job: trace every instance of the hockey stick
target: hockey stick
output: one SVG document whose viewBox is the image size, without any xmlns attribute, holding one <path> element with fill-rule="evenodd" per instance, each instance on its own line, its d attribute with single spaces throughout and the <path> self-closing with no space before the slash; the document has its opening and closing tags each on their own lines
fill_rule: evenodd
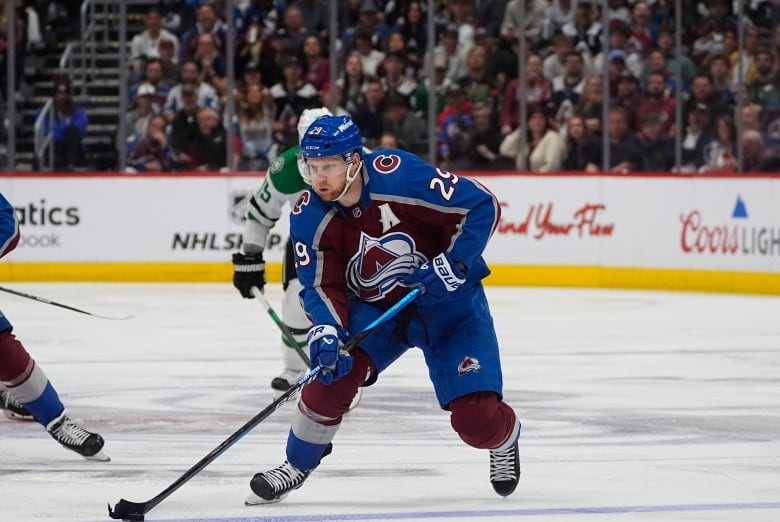
<svg viewBox="0 0 780 522">
<path fill-rule="evenodd" d="M 0 291 L 1 291 L 43 303 L 55 306 L 83 314 L 102 319 L 117 320 L 124 320 L 133 318 L 134 316 L 130 315 L 122 316 L 107 316 L 89 312 L 67 305 L 36 296 L 8 288 L 0 286 Z"/>
<path fill-rule="evenodd" d="M 302 349 L 296 340 L 292 332 L 289 328 L 280 318 L 262 292 L 258 287 L 252 287 L 251 292 L 259 302 L 263 305 L 267 312 L 278 327 L 280 329 L 285 340 L 297 353 L 305 363 L 309 369 L 311 366 L 311 362 L 309 357 Z"/>
<path fill-rule="evenodd" d="M 303 386 L 318 375 L 323 369 L 322 365 L 318 365 L 284 393 L 251 419 L 156 496 L 144 502 L 133 502 L 123 499 L 118 502 L 113 509 L 108 505 L 109 516 L 114 519 L 119 519 L 129 521 L 143 521 L 145 515 L 236 443 L 287 401 Z M 344 350 L 349 351 L 363 341 L 379 326 L 391 319 L 415 299 L 423 291 L 419 288 L 415 288 L 348 341 L 344 346 Z"/>
</svg>

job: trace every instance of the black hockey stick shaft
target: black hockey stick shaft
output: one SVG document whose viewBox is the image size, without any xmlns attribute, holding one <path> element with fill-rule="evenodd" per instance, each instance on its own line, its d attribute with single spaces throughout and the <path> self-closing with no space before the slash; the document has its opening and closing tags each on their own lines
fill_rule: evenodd
<svg viewBox="0 0 780 522">
<path fill-rule="evenodd" d="M 194 465 L 155 497 L 144 502 L 133 502 L 122 499 L 112 509 L 109 503 L 108 509 L 110 518 L 132 521 L 143 521 L 146 514 L 201 471 L 242 438 L 286 402 L 303 386 L 318 375 L 323 367 L 318 365 L 284 393 L 251 419 L 213 450 Z M 371 334 L 377 327 L 391 319 L 415 299 L 423 291 L 419 288 L 415 288 L 348 341 L 343 349 L 348 351 L 356 346 Z"/>
<path fill-rule="evenodd" d="M 0 286 L 0 291 L 4 292 L 43 303 L 55 306 L 72 311 L 91 316 L 99 318 L 116 320 L 120 320 L 132 318 L 132 316 L 113 317 L 96 314 L 67 305 L 60 303 L 41 297 L 29 294 L 8 288 Z"/>
<path fill-rule="evenodd" d="M 256 287 L 252 287 L 251 291 L 255 297 L 264 307 L 269 315 L 280 330 L 287 344 L 294 349 L 306 364 L 309 369 L 311 366 L 311 362 L 309 357 L 302 349 L 298 343 L 289 327 L 282 321 L 260 289 Z"/>
</svg>

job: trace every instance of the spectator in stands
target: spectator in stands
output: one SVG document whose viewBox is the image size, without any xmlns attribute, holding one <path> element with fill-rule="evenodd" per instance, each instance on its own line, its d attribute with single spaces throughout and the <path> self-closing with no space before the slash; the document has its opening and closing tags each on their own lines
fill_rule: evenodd
<svg viewBox="0 0 780 522">
<path fill-rule="evenodd" d="M 222 98 L 226 95 L 228 86 L 228 80 L 226 74 L 227 70 L 225 59 L 217 49 L 214 36 L 208 33 L 197 35 L 196 49 L 194 60 L 200 64 L 200 72 L 202 81 L 214 87 L 220 97 L 220 102 L 223 106 Z"/>
<path fill-rule="evenodd" d="M 518 39 L 521 33 L 520 28 L 524 27 L 524 33 L 532 45 L 538 44 L 542 38 L 542 32 L 545 23 L 546 9 L 546 2 L 543 0 L 508 0 L 500 29 L 501 36 L 510 39 Z M 521 6 L 521 2 L 525 2 L 525 6 Z M 524 17 L 520 16 L 524 10 Z"/>
<path fill-rule="evenodd" d="M 653 50 L 648 55 L 645 66 L 645 78 L 643 83 L 646 85 L 648 76 L 655 73 L 660 74 L 665 78 L 665 87 L 666 93 L 673 98 L 675 95 L 677 80 L 675 75 L 670 73 L 666 57 L 660 50 Z M 681 84 L 683 96 L 686 96 L 688 90 L 686 84 Z"/>
<path fill-rule="evenodd" d="M 642 165 L 641 151 L 635 134 L 629 129 L 628 122 L 628 116 L 624 107 L 612 107 L 609 111 L 608 116 L 607 135 L 610 142 L 610 163 L 608 167 L 611 172 L 622 173 L 627 173 L 635 171 Z"/>
<path fill-rule="evenodd" d="M 194 58 L 197 51 L 198 37 L 203 34 L 212 34 L 216 50 L 224 56 L 225 51 L 226 33 L 226 26 L 217 17 L 214 7 L 211 3 L 202 3 L 197 8 L 196 12 L 197 20 L 196 24 L 186 31 L 182 36 L 180 50 L 179 63 L 183 63 Z"/>
<path fill-rule="evenodd" d="M 780 158 L 764 145 L 763 141 L 759 132 L 754 130 L 744 130 L 742 136 L 743 160 L 742 171 L 747 173 L 754 172 L 770 172 L 775 173 L 780 172 Z"/>
<path fill-rule="evenodd" d="M 322 105 L 320 97 L 316 88 L 303 79 L 303 66 L 298 58 L 291 57 L 284 63 L 283 70 L 284 80 L 272 86 L 270 90 L 276 105 L 275 119 L 297 117 L 304 109 Z"/>
<path fill-rule="evenodd" d="M 175 163 L 175 154 L 168 142 L 168 137 L 165 131 L 166 121 L 161 115 L 154 115 L 150 120 L 145 134 L 138 136 L 133 136 L 128 142 L 127 172 L 137 172 L 148 171 L 152 172 L 171 171 Z"/>
<path fill-rule="evenodd" d="M 376 49 L 372 42 L 371 33 L 367 30 L 360 30 L 355 32 L 353 43 L 354 50 L 360 58 L 363 71 L 366 75 L 376 76 L 378 72 L 378 67 L 384 59 L 384 53 Z"/>
<path fill-rule="evenodd" d="M 712 82 L 713 88 L 717 95 L 720 95 L 727 104 L 732 105 L 736 104 L 732 87 L 729 60 L 723 53 L 712 56 L 707 67 L 708 72 Z"/>
<path fill-rule="evenodd" d="M 700 63 L 704 63 L 710 56 L 724 52 L 723 45 L 726 29 L 736 30 L 737 26 L 736 22 L 731 13 L 731 0 L 709 0 L 707 7 L 708 14 L 696 28 L 696 38 L 692 46 L 692 56 L 695 62 Z"/>
<path fill-rule="evenodd" d="M 395 133 L 387 131 L 382 133 L 378 144 L 375 150 L 392 149 L 403 149 L 405 150 L 401 142 L 400 143 L 397 136 Z"/>
<path fill-rule="evenodd" d="M 397 136 L 403 145 L 403 149 L 416 154 L 421 155 L 427 152 L 428 141 L 427 136 L 427 127 L 424 121 L 414 114 L 410 112 L 407 99 L 397 93 L 389 93 L 386 100 L 382 128 L 383 133 L 390 132 Z"/>
<path fill-rule="evenodd" d="M 404 74 L 416 78 L 418 73 L 422 66 L 421 55 L 415 47 L 408 47 L 403 35 L 398 31 L 394 30 L 389 33 L 387 44 L 387 50 L 386 54 L 396 54 L 404 57 L 405 65 Z"/>
<path fill-rule="evenodd" d="M 364 92 L 366 76 L 363 71 L 360 56 L 357 52 L 351 52 L 347 57 L 344 66 L 343 71 L 337 81 L 339 96 L 339 105 L 343 107 L 350 113 L 354 113 L 359 105 L 365 104 Z"/>
<path fill-rule="evenodd" d="M 310 35 L 304 40 L 303 49 L 303 57 L 305 74 L 304 79 L 318 90 L 321 90 L 329 78 L 330 67 L 328 58 L 324 56 L 322 44 L 318 36 Z"/>
<path fill-rule="evenodd" d="M 709 142 L 704 145 L 703 151 L 704 163 L 699 170 L 701 172 L 710 172 L 717 171 L 734 172 L 738 169 L 737 150 L 737 133 L 736 126 L 731 116 L 724 114 L 716 117 L 714 123 L 714 128 L 715 132 L 713 137 Z"/>
<path fill-rule="evenodd" d="M 601 169 L 602 159 L 602 147 L 601 142 L 597 139 L 586 125 L 584 120 L 579 116 L 573 116 L 568 119 L 566 125 L 567 133 L 565 142 L 566 144 L 566 157 L 561 169 L 568 171 L 574 171 L 597 172 Z"/>
<path fill-rule="evenodd" d="M 379 16 L 379 11 L 375 0 L 362 0 L 359 10 L 357 23 L 352 27 L 348 27 L 344 34 L 343 40 L 344 48 L 349 50 L 359 34 L 368 35 L 371 47 L 375 49 L 386 49 L 386 40 L 389 33 L 389 28 L 383 24 Z M 369 72 L 369 68 L 364 62 L 364 69 L 371 74 L 374 72 Z"/>
<path fill-rule="evenodd" d="M 146 58 L 151 57 L 160 56 L 160 52 L 159 45 L 162 40 L 167 40 L 173 44 L 173 48 L 176 58 L 174 62 L 178 60 L 178 54 L 179 42 L 177 36 L 162 27 L 162 20 L 160 12 L 156 7 L 150 7 L 144 17 L 145 30 L 132 38 L 130 49 L 130 59 L 136 74 L 140 75 L 144 67 Z"/>
<path fill-rule="evenodd" d="M 473 45 L 466 55 L 468 71 L 466 76 L 459 79 L 459 83 L 464 89 L 469 100 L 474 103 L 481 103 L 489 106 L 493 113 L 498 107 L 498 89 L 494 79 L 490 78 L 487 73 L 487 58 L 485 48 L 480 45 Z"/>
<path fill-rule="evenodd" d="M 723 99 L 714 91 L 711 79 L 707 75 L 699 74 L 694 79 L 691 85 L 690 97 L 685 103 L 683 112 L 686 114 L 692 109 L 700 105 L 704 105 L 707 109 L 708 113 L 713 117 L 716 115 L 730 112 L 730 109 Z"/>
<path fill-rule="evenodd" d="M 53 131 L 54 149 L 55 153 L 54 166 L 56 170 L 72 171 L 77 167 L 86 166 L 86 154 L 83 142 L 89 122 L 88 114 L 83 108 L 76 105 L 72 99 L 70 82 L 66 79 L 59 79 L 55 85 L 55 90 L 51 118 L 45 118 L 43 124 L 43 134 L 47 137 Z M 42 107 L 36 114 L 35 120 L 37 121 L 42 111 Z"/>
<path fill-rule="evenodd" d="M 17 14 L 11 12 L 10 5 L 6 0 L 0 0 L 0 73 L 3 79 L 0 82 L 0 99 L 9 102 L 15 100 L 15 93 L 7 93 L 6 73 L 8 65 L 9 29 L 12 22 L 14 27 L 15 63 L 16 84 L 18 87 L 24 64 L 24 26 L 22 20 Z"/>
<path fill-rule="evenodd" d="M 457 83 L 452 83 L 447 88 L 447 104 L 438 117 L 438 136 L 437 140 L 440 159 L 447 169 L 455 161 L 461 162 L 466 158 L 469 151 L 469 134 L 475 125 L 471 116 L 472 103 L 461 85 Z"/>
<path fill-rule="evenodd" d="M 447 65 L 444 57 L 436 57 L 434 63 L 434 78 L 425 78 L 421 81 L 412 97 L 411 106 L 413 112 L 427 121 L 428 101 L 429 95 L 435 96 L 435 105 L 436 115 L 442 112 L 446 103 L 446 75 Z"/>
<path fill-rule="evenodd" d="M 194 85 L 197 91 L 197 105 L 201 107 L 209 107 L 216 110 L 220 109 L 219 98 L 216 91 L 213 86 L 202 81 L 201 66 L 199 62 L 188 60 L 183 63 L 181 67 L 181 81 L 170 90 L 164 104 L 163 113 L 168 121 L 172 122 L 177 112 L 182 106 L 182 86 L 186 84 Z"/>
<path fill-rule="evenodd" d="M 152 58 L 157 57 L 159 58 L 162 71 L 162 81 L 165 85 L 172 86 L 176 84 L 180 76 L 180 67 L 178 63 L 178 54 L 174 46 L 174 42 L 168 39 L 162 39 L 158 42 L 157 51 L 157 56 L 153 53 L 146 58 Z"/>
<path fill-rule="evenodd" d="M 501 170 L 514 168 L 514 161 L 502 157 L 500 153 L 500 146 L 503 137 L 494 117 L 494 113 L 489 104 L 478 102 L 473 104 L 471 114 L 474 125 L 469 131 L 468 167 L 477 170 Z"/>
<path fill-rule="evenodd" d="M 641 0 L 634 3 L 631 13 L 631 32 L 628 44 L 628 48 L 636 53 L 641 57 L 645 56 L 654 48 L 657 36 L 658 26 L 653 19 L 653 14 L 650 6 L 647 1 Z"/>
<path fill-rule="evenodd" d="M 275 108 L 273 98 L 267 88 L 255 84 L 248 86 L 245 103 L 240 106 L 236 115 L 236 140 L 237 144 L 233 168 L 241 170 L 262 170 L 268 167 L 268 155 L 273 143 L 272 130 Z"/>
<path fill-rule="evenodd" d="M 467 53 L 475 43 L 475 29 L 471 6 L 471 0 L 450 0 L 447 4 L 449 22 L 458 28 L 458 44 L 463 53 Z"/>
<path fill-rule="evenodd" d="M 731 61 L 731 70 L 736 73 L 738 71 L 740 58 L 742 62 L 742 77 L 745 82 L 749 84 L 757 77 L 756 60 L 758 51 L 769 52 L 773 62 L 774 58 L 769 47 L 762 47 L 758 28 L 754 26 L 746 25 L 744 30 L 743 53 L 737 51 L 733 52 L 730 57 Z"/>
<path fill-rule="evenodd" d="M 676 100 L 666 91 L 664 74 L 659 73 L 651 73 L 648 78 L 644 99 L 636 105 L 635 117 L 637 121 L 642 121 L 645 115 L 654 113 L 661 123 L 663 132 L 668 135 L 672 130 L 675 122 L 676 112 Z"/>
<path fill-rule="evenodd" d="M 508 134 L 500 144 L 500 155 L 515 161 L 515 165 L 518 170 L 527 170 L 535 172 L 553 172 L 561 169 L 566 154 L 565 143 L 559 134 L 552 126 L 543 107 L 538 105 L 529 108 L 526 130 L 521 127 Z M 526 135 L 521 140 L 521 131 Z"/>
<path fill-rule="evenodd" d="M 658 32 L 657 43 L 657 49 L 663 54 L 666 59 L 667 65 L 667 76 L 674 76 L 679 71 L 682 79 L 683 85 L 686 86 L 692 82 L 697 72 L 697 68 L 693 61 L 684 53 L 677 52 L 675 45 L 675 37 L 673 31 L 667 27 L 661 27 Z"/>
<path fill-rule="evenodd" d="M 656 113 L 645 113 L 639 121 L 638 126 L 637 138 L 640 154 L 639 153 L 640 160 L 637 166 L 637 171 L 648 172 L 667 172 L 672 168 L 674 163 L 673 150 L 673 143 L 664 131 L 662 122 Z"/>
<path fill-rule="evenodd" d="M 526 101 L 529 109 L 535 106 L 546 106 L 552 94 L 552 83 L 542 75 L 542 60 L 537 54 L 531 54 L 526 61 L 526 85 L 523 90 L 526 94 Z M 519 109 L 519 79 L 513 79 L 508 84 L 504 92 L 500 121 L 502 133 L 505 135 L 518 127 Z"/>
<path fill-rule="evenodd" d="M 164 28 L 177 36 L 180 42 L 185 32 L 196 25 L 196 16 L 192 6 L 189 4 L 189 0 L 160 0 L 158 6 L 162 18 L 161 23 Z"/>
<path fill-rule="evenodd" d="M 234 94 L 236 103 L 239 104 L 245 102 L 247 88 L 252 85 L 264 86 L 263 78 L 260 66 L 257 62 L 250 62 L 244 65 L 242 77 L 238 80 Z"/>
<path fill-rule="evenodd" d="M 330 83 L 326 83 L 321 91 L 322 105 L 329 108 L 334 116 L 351 115 L 344 107 L 339 104 L 338 95 L 339 97 L 338 89 L 331 89 Z"/>
<path fill-rule="evenodd" d="M 146 130 L 150 120 L 155 115 L 160 114 L 160 108 L 155 106 L 154 102 L 155 88 L 150 84 L 142 84 L 137 90 L 132 109 L 127 112 L 124 119 L 125 133 L 126 138 L 130 138 L 136 135 L 140 139 L 146 134 Z"/>
<path fill-rule="evenodd" d="M 643 57 L 629 47 L 630 29 L 627 24 L 619 20 L 613 20 L 610 24 L 609 41 L 609 50 L 598 54 L 594 59 L 593 64 L 593 68 L 594 72 L 602 72 L 605 62 L 604 57 L 606 53 L 610 62 L 618 58 L 622 59 L 628 73 L 636 77 L 641 77 L 643 66 Z"/>
<path fill-rule="evenodd" d="M 315 35 L 321 38 L 327 38 L 329 27 L 329 3 L 325 0 L 296 0 L 293 5 L 300 9 L 301 13 L 305 13 L 304 21 L 308 34 Z"/>
<path fill-rule="evenodd" d="M 687 124 L 682 135 L 682 161 L 681 170 L 684 172 L 695 172 L 699 170 L 705 162 L 704 155 L 704 146 L 712 140 L 714 136 L 710 122 L 711 110 L 703 103 L 699 103 L 690 108 L 687 115 Z"/>
<path fill-rule="evenodd" d="M 196 170 L 203 171 L 218 171 L 227 167 L 226 132 L 218 112 L 208 107 L 199 108 L 197 116 L 198 133 L 195 137 L 192 149 Z"/>
<path fill-rule="evenodd" d="M 626 110 L 626 114 L 628 118 L 629 129 L 632 131 L 638 131 L 638 120 L 636 117 L 636 112 L 637 108 L 643 100 L 639 85 L 639 81 L 634 75 L 623 75 L 618 80 L 617 91 L 611 105 L 614 107 L 622 107 Z"/>
<path fill-rule="evenodd" d="M 584 121 L 589 130 L 597 136 L 601 135 L 603 126 L 602 121 L 603 89 L 603 80 L 601 75 L 590 75 L 585 79 L 585 83 L 582 95 L 575 109 L 574 114 L 581 117 Z"/>
<path fill-rule="evenodd" d="M 574 15 L 576 8 L 576 0 L 551 0 L 547 5 L 542 37 L 546 41 L 552 39 L 561 34 L 565 25 L 571 23 L 574 19 Z M 545 75 L 549 78 L 553 77 L 548 74 L 545 70 Z M 559 71 L 555 73 L 555 76 L 563 73 Z M 572 49 L 574 44 L 572 43 Z"/>
<path fill-rule="evenodd" d="M 573 38 L 575 49 L 581 52 L 586 58 L 586 63 L 592 62 L 592 57 L 601 52 L 602 28 L 601 24 L 596 19 L 592 0 L 576 0 L 576 8 L 572 21 L 564 25 L 562 29 L 562 33 Z"/>
<path fill-rule="evenodd" d="M 777 71 L 777 66 L 774 62 L 773 56 L 771 52 L 768 48 L 760 48 L 756 54 L 755 64 L 756 72 L 755 79 L 748 83 L 748 93 L 752 101 L 764 107 L 774 107 L 780 105 L 780 76 Z"/>
<path fill-rule="evenodd" d="M 553 123 L 556 128 L 560 129 L 573 114 L 581 96 L 585 82 L 584 62 L 581 53 L 572 50 L 567 55 L 564 61 L 564 73 L 552 79 L 552 93 L 547 105 L 548 114 L 552 115 Z"/>
<path fill-rule="evenodd" d="M 417 0 L 411 0 L 406 5 L 406 9 L 404 15 L 395 22 L 394 30 L 400 32 L 403 36 L 408 48 L 414 52 L 419 56 L 422 56 L 427 48 L 427 26 L 426 15 L 423 9 L 421 2 Z M 503 16 L 503 10 L 500 15 Z"/>
<path fill-rule="evenodd" d="M 198 101 L 198 89 L 195 84 L 186 83 L 179 86 L 181 99 L 179 103 L 179 109 L 175 112 L 171 120 L 170 137 L 170 143 L 177 159 L 176 167 L 187 170 L 195 167 L 193 146 L 198 133 L 197 115 L 201 107 Z"/>
<path fill-rule="evenodd" d="M 553 48 L 553 52 L 548 55 L 543 61 L 543 73 L 546 78 L 553 80 L 558 77 L 562 77 L 566 72 L 565 64 L 570 53 L 574 52 L 574 41 L 572 37 L 561 34 L 554 37 Z M 580 58 L 582 58 L 581 54 L 577 53 Z"/>
<path fill-rule="evenodd" d="M 406 59 L 404 55 L 394 52 L 386 54 L 381 67 L 382 74 L 381 78 L 383 89 L 386 94 L 394 93 L 400 95 L 408 102 L 416 89 L 417 83 L 413 76 L 406 72 Z"/>
<path fill-rule="evenodd" d="M 284 27 L 286 31 L 287 49 L 289 56 L 300 57 L 303 55 L 304 42 L 310 36 L 317 36 L 317 32 L 312 32 L 308 29 L 304 19 L 304 14 L 301 8 L 294 4 L 288 6 L 284 13 Z"/>
<path fill-rule="evenodd" d="M 366 147 L 371 148 L 375 148 L 383 131 L 382 125 L 384 110 L 384 103 L 386 95 L 381 82 L 378 78 L 372 77 L 366 80 L 365 87 L 365 102 L 357 107 L 353 115 L 353 121 L 359 126 Z"/>
<path fill-rule="evenodd" d="M 433 51 L 434 57 L 434 61 L 439 61 L 445 63 L 447 67 L 446 72 L 446 84 L 448 85 L 456 81 L 467 74 L 466 55 L 467 51 L 458 43 L 458 27 L 454 24 L 448 24 L 442 37 L 439 44 L 434 47 Z"/>
<path fill-rule="evenodd" d="M 142 80 L 132 86 L 128 91 L 128 104 L 132 106 L 138 91 L 142 85 L 152 86 L 155 90 L 153 97 L 153 102 L 155 105 L 155 109 L 158 113 L 163 106 L 170 91 L 170 86 L 164 83 L 162 65 L 159 58 L 151 58 L 146 60 L 144 70 L 144 74 Z"/>
</svg>

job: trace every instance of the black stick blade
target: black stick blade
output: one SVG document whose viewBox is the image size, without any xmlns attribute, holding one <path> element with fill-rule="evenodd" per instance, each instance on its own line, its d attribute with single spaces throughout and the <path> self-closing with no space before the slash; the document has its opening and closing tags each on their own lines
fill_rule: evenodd
<svg viewBox="0 0 780 522">
<path fill-rule="evenodd" d="M 146 511 L 146 503 L 131 502 L 121 498 L 112 511 L 110 504 L 108 506 L 109 516 L 112 518 L 127 521 L 144 521 L 144 515 Z"/>
</svg>

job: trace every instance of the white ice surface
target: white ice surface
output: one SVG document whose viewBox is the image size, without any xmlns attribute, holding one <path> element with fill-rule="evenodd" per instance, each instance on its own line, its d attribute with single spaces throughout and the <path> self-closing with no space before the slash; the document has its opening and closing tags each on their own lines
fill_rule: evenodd
<svg viewBox="0 0 780 522">
<path fill-rule="evenodd" d="M 292 404 L 286 404 L 146 515 L 146 520 L 189 521 L 435 520 L 634 521 L 780 521 L 780 298 L 686 293 L 487 287 L 503 352 L 505 396 L 524 421 L 521 442 L 522 479 L 514 496 L 499 499 L 489 486 L 487 453 L 464 446 L 451 429 L 447 414 L 438 409 L 419 352 L 408 353 L 365 392 L 361 406 L 347 417 L 335 441 L 334 450 L 302 488 L 277 505 L 250 507 L 242 505 L 253 473 L 281 464 Z M 268 381 L 280 371 L 277 328 L 258 303 L 241 299 L 230 285 L 6 284 L 10 287 L 96 313 L 136 316 L 126 321 L 103 320 L 1 293 L 0 308 L 15 325 L 15 332 L 51 378 L 73 416 L 104 436 L 111 463 L 88 462 L 58 446 L 37 424 L 0 420 L 0 521 L 107 521 L 107 506 L 123 499 L 139 502 L 155 497 L 272 401 Z M 277 283 L 267 288 L 270 301 L 279 308 L 282 293 Z"/>
</svg>

